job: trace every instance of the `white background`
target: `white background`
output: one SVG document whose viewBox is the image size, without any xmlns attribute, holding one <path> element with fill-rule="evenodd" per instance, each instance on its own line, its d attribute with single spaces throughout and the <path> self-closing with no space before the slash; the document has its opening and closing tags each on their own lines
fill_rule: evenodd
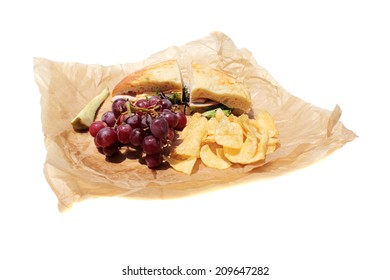
<svg viewBox="0 0 390 280">
<path fill-rule="evenodd" d="M 390 75 L 389 10 L 383 1 L 325 1 L 318 3 L 311 1 L 220 1 L 166 1 L 62 1 L 7 1 L 0 3 L 0 60 L 2 103 L 0 138 L 1 144 L 0 233 L 0 279 L 151 279 L 147 277 L 121 276 L 122 268 L 144 266 L 152 268 L 173 267 L 213 269 L 217 266 L 269 266 L 271 276 L 264 277 L 246 276 L 241 279 L 390 279 L 389 181 L 389 79 Z M 252 51 L 257 60 L 285 89 L 308 102 L 330 110 L 338 103 L 343 111 L 341 121 L 360 137 L 312 166 L 275 179 L 248 184 L 183 199 L 163 201 L 144 201 L 113 199 L 92 200 L 77 204 L 68 212 L 60 214 L 57 209 L 57 200 L 43 176 L 43 165 L 46 155 L 40 117 L 40 94 L 34 82 L 32 60 L 35 55 L 59 61 L 105 64 L 139 61 L 160 50 L 172 45 L 180 45 L 205 36 L 216 30 L 224 32 L 241 48 L 245 47 Z M 237 279 L 237 277 L 214 277 L 210 274 L 202 277 L 181 277 L 181 279 Z M 166 276 L 155 279 L 172 279 Z"/>
</svg>

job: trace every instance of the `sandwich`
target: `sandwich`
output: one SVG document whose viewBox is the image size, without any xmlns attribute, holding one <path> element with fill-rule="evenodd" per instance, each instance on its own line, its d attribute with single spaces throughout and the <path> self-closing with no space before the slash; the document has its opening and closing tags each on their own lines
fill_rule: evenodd
<svg viewBox="0 0 390 280">
<path fill-rule="evenodd" d="M 190 80 L 190 101 L 189 106 L 193 111 L 197 111 L 201 110 L 206 111 L 213 108 L 222 107 L 226 107 L 240 114 L 250 111 L 251 105 L 251 96 L 247 87 L 225 72 L 207 66 L 203 66 L 199 64 L 193 63 L 191 69 Z"/>
<path fill-rule="evenodd" d="M 183 84 L 180 70 L 176 60 L 168 60 L 144 68 L 130 74 L 121 80 L 115 87 L 112 92 L 113 99 L 122 98 L 133 101 L 148 96 L 156 95 L 156 89 L 168 97 L 175 96 L 180 99 L 182 98 L 183 88 Z"/>
<path fill-rule="evenodd" d="M 113 100 L 120 98 L 133 101 L 160 93 L 172 100 L 172 97 L 181 104 L 185 104 L 190 108 L 190 112 L 205 112 L 221 108 L 237 114 L 241 114 L 249 111 L 251 107 L 251 96 L 247 87 L 235 78 L 223 71 L 195 63 L 191 64 L 189 85 L 190 91 L 183 81 L 180 69 L 176 60 L 169 60 L 146 67 L 130 74 L 120 81 L 115 87 L 112 92 Z"/>
</svg>

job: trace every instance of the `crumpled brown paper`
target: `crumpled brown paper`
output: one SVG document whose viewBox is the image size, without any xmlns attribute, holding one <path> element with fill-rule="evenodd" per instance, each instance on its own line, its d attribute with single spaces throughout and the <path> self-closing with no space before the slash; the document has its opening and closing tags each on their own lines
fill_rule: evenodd
<svg viewBox="0 0 390 280">
<path fill-rule="evenodd" d="M 257 64 L 251 53 L 246 49 L 237 49 L 231 39 L 221 32 L 214 32 L 208 36 L 180 47 L 174 46 L 153 55 L 142 62 L 108 66 L 55 62 L 42 58 L 34 58 L 34 67 L 35 79 L 41 93 L 42 120 L 47 156 L 44 168 L 46 179 L 58 198 L 60 211 L 71 207 L 73 203 L 90 197 L 117 196 L 140 198 L 170 198 L 184 196 L 236 184 L 248 180 L 255 180 L 277 176 L 290 171 L 310 165 L 357 137 L 353 132 L 345 128 L 339 120 L 342 111 L 337 105 L 333 112 L 322 109 L 307 103 L 285 91 L 270 75 L 267 71 Z M 129 153 L 118 156 L 110 162 L 96 150 L 92 137 L 87 133 L 79 133 L 74 131 L 70 123 L 74 116 L 96 95 L 106 86 L 111 89 L 126 75 L 145 66 L 169 59 L 177 59 L 186 81 L 187 66 L 192 62 L 196 62 L 225 70 L 248 86 L 252 95 L 253 113 L 266 109 L 275 119 L 280 135 L 281 147 L 263 162 L 246 166 L 234 165 L 231 169 L 219 170 L 208 168 L 199 163 L 195 167 L 193 175 L 189 176 L 178 172 L 168 167 L 154 171 L 139 163 L 133 154 Z M 99 111 L 99 116 L 110 108 L 111 102 L 109 97 Z"/>
</svg>

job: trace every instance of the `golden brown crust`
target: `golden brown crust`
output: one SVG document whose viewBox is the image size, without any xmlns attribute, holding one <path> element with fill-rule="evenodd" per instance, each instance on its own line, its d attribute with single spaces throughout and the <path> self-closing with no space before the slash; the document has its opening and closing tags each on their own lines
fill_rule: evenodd
<svg viewBox="0 0 390 280">
<path fill-rule="evenodd" d="M 245 112 L 249 111 L 251 107 L 251 97 L 248 89 L 246 86 L 224 72 L 219 70 L 197 64 L 192 64 L 191 91 L 191 99 L 205 98 L 213 100 L 225 105 L 228 107 Z"/>
<path fill-rule="evenodd" d="M 176 60 L 169 60 L 157 64 L 151 65 L 130 74 L 120 81 L 115 87 L 112 92 L 112 96 L 126 94 L 134 95 L 149 92 L 155 92 L 157 88 L 165 93 L 182 93 L 182 79 L 180 70 Z"/>
</svg>

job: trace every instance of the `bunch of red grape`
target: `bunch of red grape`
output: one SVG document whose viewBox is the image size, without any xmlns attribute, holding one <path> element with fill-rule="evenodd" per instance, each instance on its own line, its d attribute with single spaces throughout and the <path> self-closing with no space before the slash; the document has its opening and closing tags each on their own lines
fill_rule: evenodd
<svg viewBox="0 0 390 280">
<path fill-rule="evenodd" d="M 90 134 L 94 137 L 94 141 L 99 151 L 108 157 L 114 156 L 118 152 L 121 147 L 126 146 L 137 150 L 142 150 L 142 156 L 149 168 L 153 169 L 157 168 L 162 164 L 163 160 L 162 154 L 165 148 L 169 147 L 173 140 L 175 135 L 175 130 L 181 130 L 186 126 L 187 120 L 185 114 L 181 111 L 176 111 L 172 103 L 168 98 L 157 96 L 153 96 L 147 99 L 140 99 L 133 103 L 124 99 L 118 99 L 113 102 L 112 107 L 112 111 L 105 112 L 102 116 L 101 121 L 95 121 L 89 128 Z"/>
</svg>

